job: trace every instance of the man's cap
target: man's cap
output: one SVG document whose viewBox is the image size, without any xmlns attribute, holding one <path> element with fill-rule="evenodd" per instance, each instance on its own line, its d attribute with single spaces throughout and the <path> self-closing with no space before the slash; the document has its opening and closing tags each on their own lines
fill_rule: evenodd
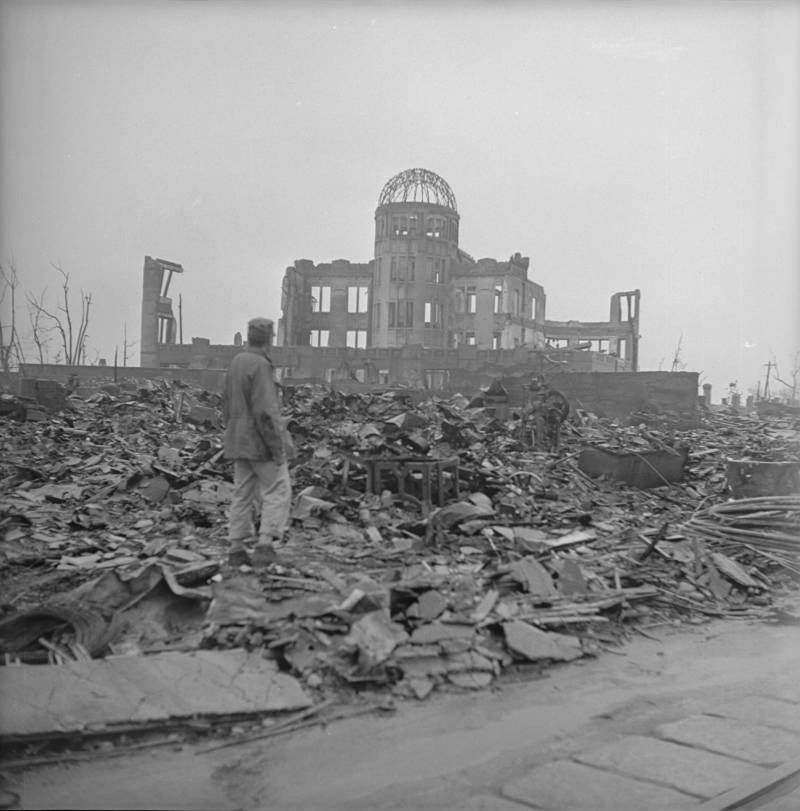
<svg viewBox="0 0 800 811">
<path fill-rule="evenodd" d="M 274 322 L 266 318 L 258 317 L 251 319 L 248 323 L 248 332 L 260 333 L 266 336 L 272 331 L 274 331 Z"/>
</svg>

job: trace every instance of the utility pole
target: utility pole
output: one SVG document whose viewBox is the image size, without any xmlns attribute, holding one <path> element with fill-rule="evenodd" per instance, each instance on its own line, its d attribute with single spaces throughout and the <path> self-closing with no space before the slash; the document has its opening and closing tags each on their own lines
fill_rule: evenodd
<svg viewBox="0 0 800 811">
<path fill-rule="evenodd" d="M 767 370 L 766 373 L 766 377 L 764 389 L 764 399 L 769 401 L 769 385 L 770 373 L 772 368 L 776 368 L 776 364 L 771 361 L 769 361 L 765 366 Z"/>
<path fill-rule="evenodd" d="M 179 294 L 179 303 L 178 307 L 179 311 L 179 344 L 182 345 L 183 343 L 183 333 L 182 310 L 182 294 Z"/>
</svg>

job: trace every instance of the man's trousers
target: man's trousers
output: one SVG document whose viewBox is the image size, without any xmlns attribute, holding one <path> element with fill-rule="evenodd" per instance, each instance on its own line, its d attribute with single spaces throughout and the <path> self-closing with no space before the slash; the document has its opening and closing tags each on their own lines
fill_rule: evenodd
<svg viewBox="0 0 800 811">
<path fill-rule="evenodd" d="M 291 485 L 287 463 L 278 464 L 268 461 L 234 460 L 234 485 L 229 520 L 229 541 L 235 545 L 254 537 L 256 515 L 260 510 L 259 543 L 282 537 L 288 527 L 291 505 Z"/>
</svg>

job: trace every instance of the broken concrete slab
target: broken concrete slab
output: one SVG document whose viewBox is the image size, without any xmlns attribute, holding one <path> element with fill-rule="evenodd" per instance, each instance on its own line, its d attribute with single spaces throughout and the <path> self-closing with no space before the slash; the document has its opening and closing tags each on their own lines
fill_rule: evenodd
<svg viewBox="0 0 800 811">
<path fill-rule="evenodd" d="M 434 687 L 434 683 L 430 679 L 423 677 L 415 677 L 407 680 L 407 684 L 417 699 L 422 700 L 428 696 L 432 691 Z"/>
<path fill-rule="evenodd" d="M 458 687 L 469 689 L 482 689 L 489 685 L 493 679 L 493 673 L 485 671 L 460 671 L 458 672 L 449 672 L 447 677 L 449 682 Z"/>
<path fill-rule="evenodd" d="M 171 652 L 139 657 L 123 656 L 51 666 L 11 665 L 0 669 L 0 692 L 4 699 L 0 708 L 0 735 L 20 736 L 79 731 L 88 727 L 151 722 L 195 715 L 221 715 L 304 709 L 312 704 L 296 679 L 277 671 L 277 666 L 259 655 L 240 650 L 220 651 L 205 650 L 191 653 Z"/>
<path fill-rule="evenodd" d="M 411 637 L 411 643 L 419 645 L 426 645 L 448 639 L 461 638 L 470 638 L 474 636 L 475 631 L 474 627 L 470 625 L 451 623 L 445 623 L 437 621 L 417 628 L 413 633 Z"/>
<path fill-rule="evenodd" d="M 640 779 L 645 779 L 705 798 L 709 798 L 732 788 L 742 781 L 752 779 L 767 773 L 766 769 L 717 754 L 645 736 L 628 735 L 619 740 L 576 755 L 575 759 L 584 764 L 628 775 Z"/>
<path fill-rule="evenodd" d="M 514 652 L 531 661 L 543 659 L 551 659 L 561 661 L 569 661 L 583 656 L 580 640 L 576 637 L 542 631 L 520 620 L 514 620 L 503 624 L 507 646 Z"/>
<path fill-rule="evenodd" d="M 670 809 L 674 811 L 695 807 L 697 803 L 696 799 L 678 791 L 599 770 L 582 764 L 562 760 L 552 762 L 536 768 L 525 776 L 507 783 L 501 791 L 505 797 L 548 811 L 619 811 L 623 809 Z"/>
<path fill-rule="evenodd" d="M 537 597 L 548 597 L 555 596 L 557 592 L 550 576 L 546 569 L 532 557 L 525 557 L 510 564 L 509 575 L 517 582 L 523 586 L 523 590 Z"/>
<path fill-rule="evenodd" d="M 746 588 L 753 588 L 761 590 L 764 588 L 763 584 L 753 579 L 740 565 L 724 554 L 717 552 L 711 552 L 710 557 L 713 563 L 720 572 L 734 582 Z"/>
<path fill-rule="evenodd" d="M 564 559 L 553 562 L 553 568 L 558 576 L 556 585 L 560 594 L 567 596 L 577 594 L 583 594 L 587 592 L 587 585 L 581 569 L 578 563 L 570 559 Z"/>
<path fill-rule="evenodd" d="M 349 633 L 343 642 L 347 645 L 352 645 L 358 649 L 358 657 L 359 667 L 363 670 L 367 670 L 385 661 L 396 647 L 408 640 L 408 635 L 400 625 L 391 621 L 388 615 L 388 611 L 379 610 L 364 615 L 352 625 Z"/>
<path fill-rule="evenodd" d="M 277 602 L 271 602 L 259 587 L 257 579 L 235 576 L 229 580 L 212 584 L 213 597 L 208 613 L 208 621 L 221 625 L 250 623 L 258 627 L 265 627 L 277 620 L 293 617 L 317 617 L 335 611 L 339 601 L 338 595 L 333 592 L 316 594 L 312 596 L 291 598 Z"/>
<path fill-rule="evenodd" d="M 486 592 L 470 615 L 470 619 L 476 623 L 481 623 L 488 617 L 498 600 L 499 596 L 499 592 L 495 589 L 491 589 Z"/>
<path fill-rule="evenodd" d="M 447 662 L 442 656 L 437 655 L 433 656 L 405 657 L 397 661 L 406 679 L 425 678 L 445 674 L 448 670 Z"/>
<path fill-rule="evenodd" d="M 448 599 L 437 590 L 429 590 L 420 595 L 417 602 L 417 616 L 423 620 L 433 620 L 440 616 L 448 606 Z"/>
</svg>

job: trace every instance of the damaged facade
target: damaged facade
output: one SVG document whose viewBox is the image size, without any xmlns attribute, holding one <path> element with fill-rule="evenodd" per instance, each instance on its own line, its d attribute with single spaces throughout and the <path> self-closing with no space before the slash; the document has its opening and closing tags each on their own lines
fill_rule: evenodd
<svg viewBox="0 0 800 811">
<path fill-rule="evenodd" d="M 608 322 L 547 321 L 545 289 L 528 278 L 530 259 L 515 252 L 506 262 L 486 257 L 477 261 L 459 247 L 460 220 L 453 192 L 444 179 L 424 169 L 410 169 L 395 176 L 383 187 L 375 213 L 375 238 L 374 259 L 359 265 L 343 260 L 318 265 L 302 259 L 286 270 L 282 288 L 282 316 L 279 327 L 279 343 L 291 346 L 389 348 L 414 344 L 429 348 L 455 348 L 462 345 L 494 350 L 517 348 L 577 348 L 606 353 L 626 361 L 625 370 L 636 370 L 639 308 L 639 290 L 614 294 Z"/>
<path fill-rule="evenodd" d="M 613 294 L 608 322 L 547 321 L 544 287 L 528 278 L 530 259 L 516 252 L 506 261 L 489 258 L 475 259 L 459 247 L 460 218 L 452 189 L 441 177 L 425 169 L 410 169 L 391 178 L 382 189 L 375 213 L 374 257 L 364 264 L 341 260 L 318 265 L 301 258 L 286 270 L 282 284 L 281 315 L 273 358 L 281 376 L 317 380 L 353 379 L 367 383 L 406 383 L 427 388 L 444 389 L 455 370 L 506 369 L 511 366 L 552 367 L 564 371 L 638 371 L 639 290 Z M 177 340 L 171 300 L 166 296 L 172 272 L 182 272 L 180 265 L 146 257 L 143 287 L 141 365 L 148 367 L 225 368 L 238 347 L 234 345 L 215 346 L 198 337 L 188 346 Z"/>
</svg>

